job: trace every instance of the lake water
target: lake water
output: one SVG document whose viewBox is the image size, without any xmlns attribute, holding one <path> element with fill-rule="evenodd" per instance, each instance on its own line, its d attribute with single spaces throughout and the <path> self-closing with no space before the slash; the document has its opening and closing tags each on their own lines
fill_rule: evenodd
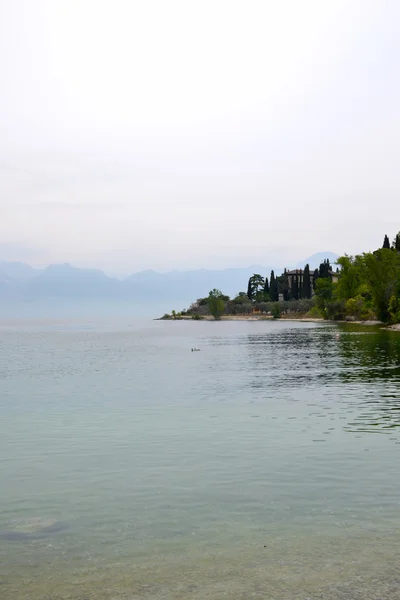
<svg viewBox="0 0 400 600">
<path fill-rule="evenodd" d="M 400 334 L 352 326 L 281 322 L 128 322 L 1 322 L 0 329 L 0 599 L 10 600 L 248 599 L 400 599 Z M 47 524 L 61 521 L 60 531 L 46 531 Z M 25 533 L 18 540 L 10 532 Z"/>
</svg>

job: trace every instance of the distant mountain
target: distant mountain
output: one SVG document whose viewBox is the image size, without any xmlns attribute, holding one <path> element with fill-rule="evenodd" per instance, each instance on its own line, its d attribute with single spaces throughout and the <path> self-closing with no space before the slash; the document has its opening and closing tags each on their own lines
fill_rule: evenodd
<svg viewBox="0 0 400 600">
<path fill-rule="evenodd" d="M 233 268 L 221 270 L 210 270 L 202 269 L 190 271 L 173 271 L 166 273 L 160 273 L 152 271 L 139 272 L 129 277 L 125 282 L 134 296 L 141 299 L 148 298 L 164 298 L 167 303 L 172 304 L 171 308 L 182 309 L 197 299 L 206 295 L 214 288 L 220 289 L 223 293 L 232 296 L 241 291 L 246 291 L 249 277 L 256 272 L 269 276 L 271 268 L 256 265 L 246 268 Z"/>
<path fill-rule="evenodd" d="M 11 277 L 3 270 L 1 269 L 1 265 L 0 267 L 0 285 L 4 285 L 4 286 L 13 284 L 15 283 Z"/>
<path fill-rule="evenodd" d="M 74 267 L 69 264 L 61 265 L 50 265 L 34 277 L 28 280 L 23 288 L 24 294 L 30 298 L 52 297 L 57 298 L 116 298 L 122 283 L 105 275 L 102 271 L 93 269 L 82 269 Z"/>
<path fill-rule="evenodd" d="M 25 282 L 37 275 L 40 271 L 23 262 L 12 262 L 0 261 L 0 272 L 5 273 L 9 277 L 17 282 Z"/>
<path fill-rule="evenodd" d="M 2 315 L 6 314 L 4 306 L 12 307 L 12 315 L 18 316 L 21 306 L 28 307 L 42 306 L 41 314 L 55 314 L 61 306 L 66 314 L 72 306 L 76 314 L 83 307 L 89 312 L 97 306 L 111 306 L 116 314 L 127 310 L 134 312 L 140 307 L 145 307 L 149 314 L 157 314 L 162 311 L 180 310 L 187 307 L 195 300 L 206 295 L 214 288 L 218 288 L 225 294 L 232 296 L 241 291 L 246 291 L 249 277 L 256 272 L 269 277 L 272 268 L 277 275 L 283 271 L 283 267 L 253 265 L 247 268 L 231 268 L 220 270 L 211 270 L 203 269 L 162 273 L 149 270 L 136 273 L 122 281 L 108 276 L 100 270 L 75 268 L 69 264 L 51 265 L 39 271 L 24 263 L 2 261 L 0 265 L 0 300 Z M 330 252 L 321 252 L 298 263 L 298 268 L 303 267 L 308 262 L 313 270 L 327 257 L 333 264 L 338 256 Z"/>
<path fill-rule="evenodd" d="M 297 263 L 296 268 L 304 268 L 305 264 L 309 264 L 311 270 L 315 270 L 325 259 L 329 259 L 330 264 L 334 266 L 336 261 L 339 257 L 339 255 L 328 251 L 324 252 L 320 252 L 316 253 L 309 257 Z"/>
</svg>

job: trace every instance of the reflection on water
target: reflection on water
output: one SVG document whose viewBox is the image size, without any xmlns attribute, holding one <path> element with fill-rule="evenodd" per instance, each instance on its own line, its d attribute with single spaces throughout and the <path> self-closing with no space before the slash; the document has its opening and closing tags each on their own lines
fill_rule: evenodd
<svg viewBox="0 0 400 600">
<path fill-rule="evenodd" d="M 355 418 L 347 424 L 347 430 L 389 434 L 399 443 L 397 428 L 400 426 L 400 350 L 399 337 L 396 333 L 392 334 L 379 330 L 364 332 L 355 327 L 346 329 L 340 336 L 339 350 L 343 361 L 343 366 L 340 372 L 340 378 L 354 389 L 360 388 L 361 395 L 354 399 L 349 397 L 348 404 L 353 409 Z"/>
<path fill-rule="evenodd" d="M 6 600 L 94 599 L 98 600 L 260 598 L 356 600 L 400 598 L 397 558 L 400 551 L 400 539 L 397 532 L 400 484 L 398 433 L 399 418 L 400 334 L 356 327 L 276 322 L 218 323 L 161 322 L 127 326 L 89 323 L 57 328 L 57 324 L 6 328 L 0 333 L 0 498 L 0 598 Z M 191 353 L 191 347 L 200 347 L 201 353 Z"/>
</svg>

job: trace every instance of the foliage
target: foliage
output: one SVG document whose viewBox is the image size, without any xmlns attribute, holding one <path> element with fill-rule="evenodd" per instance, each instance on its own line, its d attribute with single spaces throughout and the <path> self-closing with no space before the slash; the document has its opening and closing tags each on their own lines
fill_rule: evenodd
<svg viewBox="0 0 400 600">
<path fill-rule="evenodd" d="M 281 314 L 280 306 L 279 302 L 275 302 L 277 303 L 274 303 L 271 310 L 271 314 L 274 319 L 280 318 Z"/>
<path fill-rule="evenodd" d="M 313 290 L 315 294 L 316 284 L 319 277 L 319 269 L 315 269 L 314 273 L 313 274 Z"/>
<path fill-rule="evenodd" d="M 270 291 L 268 277 L 265 277 L 264 292 L 264 298 L 266 299 L 268 298 L 269 300 L 269 295 Z"/>
<path fill-rule="evenodd" d="M 331 278 L 318 278 L 316 285 L 315 296 L 316 294 L 316 304 L 317 306 L 324 316 L 327 315 L 327 305 L 331 302 L 333 293 L 333 286 Z"/>
<path fill-rule="evenodd" d="M 293 278 L 291 293 L 291 298 L 295 300 L 298 300 L 299 298 L 299 282 L 297 272 L 296 274 Z"/>
<path fill-rule="evenodd" d="M 289 286 L 288 275 L 286 269 L 285 269 L 283 274 L 280 276 L 276 278 L 276 280 L 278 287 L 278 300 L 279 298 L 279 294 L 282 294 L 284 300 L 288 302 L 290 296 L 289 291 Z"/>
<path fill-rule="evenodd" d="M 209 294 L 208 299 L 208 306 L 211 314 L 217 321 L 221 318 L 224 313 L 225 309 L 225 303 L 223 294 L 217 289 L 213 289 Z"/>
<path fill-rule="evenodd" d="M 397 321 L 397 311 L 392 312 L 396 302 L 391 297 L 398 298 L 400 294 L 400 254 L 387 248 L 383 248 L 372 253 L 363 254 L 366 267 L 368 280 L 371 288 L 371 293 L 376 314 L 379 320 L 384 322 Z"/>
<path fill-rule="evenodd" d="M 393 243 L 393 249 L 397 251 L 398 252 L 400 252 L 400 232 L 398 233 L 397 233 L 396 237 Z"/>
<path fill-rule="evenodd" d="M 373 252 L 352 256 L 344 255 L 338 259 L 335 282 L 332 276 L 333 271 L 328 259 L 324 260 L 314 272 L 312 283 L 309 265 L 305 266 L 304 271 L 291 275 L 291 289 L 289 289 L 289 276 L 287 270 L 277 278 L 273 270 L 269 280 L 256 273 L 249 279 L 247 293 L 241 291 L 232 300 L 217 289 L 212 290 L 208 297 L 199 299 L 186 311 L 179 313 L 172 311 L 172 315 L 162 317 L 177 319 L 190 315 L 194 320 L 211 313 L 217 320 L 224 314 L 250 314 L 255 310 L 264 314 L 271 314 L 276 318 L 281 315 L 292 313 L 334 319 L 347 319 L 368 320 L 377 318 L 384 322 L 400 322 L 400 231 L 390 247 L 389 238 L 385 236 L 384 247 Z"/>
<path fill-rule="evenodd" d="M 302 298 L 310 298 L 311 296 L 311 284 L 310 269 L 309 264 L 306 264 L 304 270 L 303 277 L 302 292 L 301 294 Z"/>
<path fill-rule="evenodd" d="M 254 274 L 250 278 L 248 284 L 248 290 L 247 295 L 250 300 L 255 301 L 263 299 L 264 293 L 265 282 L 263 277 L 259 274 Z"/>
<path fill-rule="evenodd" d="M 329 260 L 330 259 L 326 259 L 320 264 L 319 271 L 319 278 L 327 278 L 331 277 L 331 266 Z"/>
<path fill-rule="evenodd" d="M 272 269 L 270 277 L 270 300 L 274 302 L 279 300 L 279 296 L 278 283 L 275 277 L 274 271 Z"/>
</svg>

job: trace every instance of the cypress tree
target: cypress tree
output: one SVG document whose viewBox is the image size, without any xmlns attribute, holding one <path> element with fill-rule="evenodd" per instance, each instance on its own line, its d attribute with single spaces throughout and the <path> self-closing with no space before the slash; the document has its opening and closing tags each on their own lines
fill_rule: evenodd
<svg viewBox="0 0 400 600">
<path fill-rule="evenodd" d="M 282 294 L 283 298 L 284 301 L 288 301 L 290 299 L 289 280 L 289 279 L 286 267 L 283 274 L 278 278 L 277 277 L 278 285 L 278 294 Z"/>
<path fill-rule="evenodd" d="M 268 296 L 269 296 L 270 290 L 269 284 L 268 277 L 265 277 L 264 292 L 265 295 Z"/>
<path fill-rule="evenodd" d="M 385 235 L 383 244 L 383 248 L 386 249 L 390 249 L 390 244 L 389 239 L 387 235 Z"/>
<path fill-rule="evenodd" d="M 313 274 L 313 288 L 314 292 L 316 288 L 316 282 L 319 277 L 319 270 L 317 269 L 316 268 Z"/>
<path fill-rule="evenodd" d="M 271 301 L 275 302 L 278 301 L 279 297 L 278 287 L 274 272 L 272 269 L 270 277 L 270 297 Z"/>
<path fill-rule="evenodd" d="M 296 274 L 293 278 L 292 289 L 291 291 L 292 299 L 297 300 L 299 299 L 299 284 L 297 272 Z"/>
<path fill-rule="evenodd" d="M 329 260 L 325 259 L 320 265 L 319 270 L 319 277 L 324 278 L 329 278 L 331 277 L 330 272 L 330 265 Z"/>
<path fill-rule="evenodd" d="M 394 244 L 394 249 L 399 252 L 400 252 L 400 231 L 396 236 Z"/>
<path fill-rule="evenodd" d="M 247 297 L 250 299 L 248 300 L 252 300 L 253 295 L 252 278 L 250 277 L 248 284 Z"/>
<path fill-rule="evenodd" d="M 303 281 L 302 292 L 302 297 L 305 298 L 310 298 L 311 296 L 311 288 L 310 275 L 310 271 L 309 264 L 307 264 L 304 269 Z"/>
</svg>

